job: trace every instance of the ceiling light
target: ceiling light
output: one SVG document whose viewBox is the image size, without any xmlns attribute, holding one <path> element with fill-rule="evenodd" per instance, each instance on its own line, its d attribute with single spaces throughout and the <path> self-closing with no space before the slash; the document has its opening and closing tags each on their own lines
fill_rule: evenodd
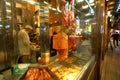
<svg viewBox="0 0 120 80">
<path fill-rule="evenodd" d="M 86 5 L 81 7 L 84 9 L 88 8 L 88 5 Z"/>
<path fill-rule="evenodd" d="M 108 16 L 112 16 L 110 11 L 108 11 L 107 14 Z"/>
<path fill-rule="evenodd" d="M 95 1 L 93 0 L 89 0 L 89 3 L 93 3 Z"/>
<path fill-rule="evenodd" d="M 87 16 L 91 15 L 92 14 L 88 13 L 86 14 L 84 15 Z"/>
<path fill-rule="evenodd" d="M 21 0 L 27 2 L 31 4 L 35 4 L 37 3 L 33 0 L 28 0 L 30 1 L 26 0 Z"/>
<path fill-rule="evenodd" d="M 5 11 L 11 13 L 11 10 L 7 10 Z"/>
<path fill-rule="evenodd" d="M 56 10 L 60 13 L 63 11 L 60 10 Z"/>
<path fill-rule="evenodd" d="M 94 6 L 94 3 L 89 4 L 92 6 Z"/>
<path fill-rule="evenodd" d="M 54 11 L 58 10 L 55 8 L 54 8 L 50 8 Z"/>
<path fill-rule="evenodd" d="M 83 0 L 77 0 L 77 3 L 85 1 Z"/>
<path fill-rule="evenodd" d="M 48 2 L 44 1 L 44 4 L 50 4 Z"/>
<path fill-rule="evenodd" d="M 11 5 L 10 2 L 5 2 L 7 3 L 5 4 L 10 6 Z"/>
</svg>

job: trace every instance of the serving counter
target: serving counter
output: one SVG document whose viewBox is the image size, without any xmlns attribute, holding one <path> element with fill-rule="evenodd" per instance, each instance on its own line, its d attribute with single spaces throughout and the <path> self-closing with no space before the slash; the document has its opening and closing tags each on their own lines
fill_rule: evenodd
<svg viewBox="0 0 120 80">
<path fill-rule="evenodd" d="M 31 68 L 34 70 L 31 70 L 32 75 L 31 76 L 34 74 L 34 75 L 37 74 L 37 73 L 34 72 L 38 70 L 38 72 L 39 76 L 38 74 L 39 77 L 44 74 L 39 73 L 40 70 L 45 69 L 50 76 L 51 77 L 44 79 L 47 80 L 83 80 L 85 76 L 88 76 L 92 66 L 95 60 L 95 56 L 91 56 L 93 57 L 83 59 L 82 57 L 82 59 L 78 57 L 73 55 L 69 55 L 69 57 L 64 61 L 59 61 L 57 60 L 47 65 L 34 64 L 30 64 L 28 67 L 28 69 L 24 72 L 26 73 L 20 74 L 13 74 L 15 75 L 11 77 L 15 77 L 11 79 L 14 80 L 27 80 L 25 76 L 26 76 L 28 72 Z M 43 73 L 45 72 L 43 70 L 43 72 Z M 34 77 L 36 76 L 32 76 Z M 44 77 L 46 76 L 42 76 Z"/>
</svg>

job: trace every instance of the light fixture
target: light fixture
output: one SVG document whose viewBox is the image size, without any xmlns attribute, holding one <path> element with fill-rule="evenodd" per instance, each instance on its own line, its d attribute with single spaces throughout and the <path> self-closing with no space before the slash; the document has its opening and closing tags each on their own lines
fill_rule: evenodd
<svg viewBox="0 0 120 80">
<path fill-rule="evenodd" d="M 75 0 L 77 1 L 77 3 L 85 1 L 83 0 Z"/>
<path fill-rule="evenodd" d="M 6 12 L 11 13 L 11 10 L 8 10 L 7 8 Z"/>
<path fill-rule="evenodd" d="M 94 6 L 94 3 L 89 4 L 92 6 Z"/>
<path fill-rule="evenodd" d="M 0 28 L 4 27 L 2 26 L 4 25 L 0 25 Z"/>
<path fill-rule="evenodd" d="M 56 10 L 60 13 L 63 11 L 60 10 Z"/>
<path fill-rule="evenodd" d="M 50 8 L 54 11 L 58 10 L 55 8 L 54 8 Z"/>
<path fill-rule="evenodd" d="M 87 9 L 88 7 L 88 5 L 86 5 L 81 7 L 84 9 Z"/>
<path fill-rule="evenodd" d="M 50 4 L 48 2 L 44 1 L 44 4 Z"/>
<path fill-rule="evenodd" d="M 89 0 L 89 3 L 93 3 L 95 1 L 93 0 Z"/>
<path fill-rule="evenodd" d="M 84 21 L 86 22 L 90 22 L 91 19 L 87 19 L 87 20 Z"/>
<path fill-rule="evenodd" d="M 10 6 L 11 5 L 10 2 L 5 2 L 7 3 L 5 4 Z"/>
<path fill-rule="evenodd" d="M 112 16 L 110 11 L 108 11 L 107 14 L 110 18 Z"/>
<path fill-rule="evenodd" d="M 92 14 L 88 13 L 86 14 L 84 15 L 87 16 L 91 15 Z"/>
<path fill-rule="evenodd" d="M 35 4 L 37 3 L 33 0 L 21 0 L 27 2 L 31 4 Z"/>
</svg>

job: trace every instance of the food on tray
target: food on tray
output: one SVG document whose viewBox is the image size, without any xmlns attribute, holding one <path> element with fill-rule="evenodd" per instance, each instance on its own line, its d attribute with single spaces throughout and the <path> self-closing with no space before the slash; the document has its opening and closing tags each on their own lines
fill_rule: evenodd
<svg viewBox="0 0 120 80">
<path fill-rule="evenodd" d="M 52 80 L 52 77 L 51 76 L 45 68 L 40 69 L 38 68 L 30 68 L 27 72 L 25 76 L 25 79 L 23 80 Z"/>
<path fill-rule="evenodd" d="M 69 80 L 70 77 L 72 77 L 71 80 L 72 80 L 76 77 L 79 72 L 80 69 L 73 68 L 71 67 L 62 66 L 60 67 L 54 71 L 51 72 L 55 73 L 56 76 L 61 80 Z M 51 70 L 52 70 L 52 69 L 51 68 Z"/>
</svg>

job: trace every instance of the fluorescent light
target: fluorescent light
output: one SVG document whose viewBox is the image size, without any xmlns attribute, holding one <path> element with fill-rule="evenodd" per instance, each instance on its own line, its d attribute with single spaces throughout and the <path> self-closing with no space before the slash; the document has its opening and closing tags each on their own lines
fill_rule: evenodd
<svg viewBox="0 0 120 80">
<path fill-rule="evenodd" d="M 4 25 L 0 25 L 0 28 L 4 27 L 2 26 Z"/>
<path fill-rule="evenodd" d="M 30 1 L 26 0 L 21 0 L 24 1 L 25 1 L 31 4 L 35 4 L 37 3 L 33 0 L 28 0 Z"/>
<path fill-rule="evenodd" d="M 93 3 L 95 1 L 93 0 L 89 0 L 89 3 Z"/>
<path fill-rule="evenodd" d="M 84 9 L 87 9 L 88 7 L 88 5 L 86 5 L 81 7 Z"/>
<path fill-rule="evenodd" d="M 11 16 L 7 16 L 7 18 L 11 19 Z"/>
<path fill-rule="evenodd" d="M 84 21 L 86 22 L 90 22 L 91 19 L 87 19 L 87 20 Z"/>
<path fill-rule="evenodd" d="M 31 0 L 27 1 L 32 4 L 36 4 L 36 2 Z"/>
<path fill-rule="evenodd" d="M 86 14 L 84 15 L 87 16 L 91 15 L 92 14 L 88 13 Z"/>
<path fill-rule="evenodd" d="M 85 1 L 83 0 L 77 0 L 77 3 Z"/>
<path fill-rule="evenodd" d="M 7 10 L 5 11 L 11 13 L 11 10 Z"/>
<path fill-rule="evenodd" d="M 54 11 L 56 11 L 56 8 L 50 8 Z"/>
<path fill-rule="evenodd" d="M 50 4 L 48 2 L 44 1 L 44 4 Z"/>
<path fill-rule="evenodd" d="M 63 11 L 60 10 L 56 10 L 61 13 Z"/>
<path fill-rule="evenodd" d="M 108 11 L 107 14 L 108 16 L 112 16 L 110 11 Z"/>
<path fill-rule="evenodd" d="M 5 4 L 10 6 L 11 5 L 10 2 L 5 2 L 7 3 Z"/>
<path fill-rule="evenodd" d="M 89 4 L 92 6 L 94 6 L 94 3 Z"/>
</svg>

